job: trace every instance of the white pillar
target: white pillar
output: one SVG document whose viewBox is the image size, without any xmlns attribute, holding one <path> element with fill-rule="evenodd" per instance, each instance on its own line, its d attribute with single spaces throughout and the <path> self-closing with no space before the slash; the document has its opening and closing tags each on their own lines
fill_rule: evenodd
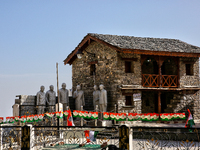
<svg viewBox="0 0 200 150">
<path fill-rule="evenodd" d="M 26 125 L 30 127 L 30 150 L 34 150 L 34 141 L 35 137 L 33 136 L 35 136 L 34 132 L 34 128 L 32 124 L 28 124 Z"/>
<path fill-rule="evenodd" d="M 56 112 L 63 111 L 63 104 L 62 103 L 58 103 L 56 104 Z M 58 108 L 58 105 L 59 105 L 59 108 Z M 59 110 L 58 110 L 59 109 Z"/>
<path fill-rule="evenodd" d="M 133 130 L 130 126 L 129 129 L 129 150 L 133 150 Z"/>
</svg>

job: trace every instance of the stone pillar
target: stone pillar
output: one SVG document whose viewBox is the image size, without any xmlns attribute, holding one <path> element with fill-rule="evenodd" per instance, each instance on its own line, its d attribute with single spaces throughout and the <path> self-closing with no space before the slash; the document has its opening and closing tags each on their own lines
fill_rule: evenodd
<svg viewBox="0 0 200 150">
<path fill-rule="evenodd" d="M 63 104 L 61 103 L 57 103 L 56 106 L 56 112 L 63 111 Z M 59 127 L 61 125 L 62 127 L 63 123 L 63 117 L 62 119 L 58 119 L 59 123 Z"/>
<path fill-rule="evenodd" d="M 133 150 L 133 128 L 130 128 L 129 126 L 129 150 Z"/>
<path fill-rule="evenodd" d="M 32 124 L 30 124 L 26 125 L 30 127 L 30 150 L 34 150 L 34 138 L 35 140 L 34 128 Z"/>
<path fill-rule="evenodd" d="M 63 104 L 61 103 L 57 103 L 56 106 L 56 112 L 63 111 Z"/>
<path fill-rule="evenodd" d="M 3 131 L 1 127 L 3 126 L 0 124 L 0 150 L 3 150 L 3 140 L 2 142 L 3 138 Z"/>
<path fill-rule="evenodd" d="M 13 116 L 16 117 L 14 116 L 19 116 L 19 104 L 15 104 L 12 106 L 13 110 Z"/>
</svg>

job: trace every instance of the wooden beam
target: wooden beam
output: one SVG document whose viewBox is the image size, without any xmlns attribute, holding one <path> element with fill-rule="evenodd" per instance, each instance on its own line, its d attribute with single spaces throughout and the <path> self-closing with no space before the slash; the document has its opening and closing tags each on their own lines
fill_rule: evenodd
<svg viewBox="0 0 200 150">
<path fill-rule="evenodd" d="M 183 63 L 188 64 L 194 64 L 196 62 L 194 61 L 183 61 Z"/>
<path fill-rule="evenodd" d="M 161 93 L 162 92 L 158 91 L 158 113 L 161 113 Z"/>
<path fill-rule="evenodd" d="M 145 50 L 131 49 L 122 49 L 122 52 L 125 53 L 137 54 L 150 55 L 164 56 L 168 56 L 181 57 L 200 57 L 200 53 L 192 53 L 178 52 L 160 51 Z"/>
<path fill-rule="evenodd" d="M 121 58 L 121 60 L 128 61 L 137 61 L 139 59 L 137 58 Z"/>
</svg>

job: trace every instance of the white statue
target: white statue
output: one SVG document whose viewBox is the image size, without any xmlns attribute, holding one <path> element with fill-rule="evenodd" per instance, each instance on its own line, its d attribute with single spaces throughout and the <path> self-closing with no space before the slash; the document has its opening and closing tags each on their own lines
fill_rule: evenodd
<svg viewBox="0 0 200 150">
<path fill-rule="evenodd" d="M 41 85 L 40 90 L 41 91 L 37 92 L 37 105 L 45 105 L 43 106 L 38 106 L 38 114 L 44 114 L 44 110 L 46 103 L 45 94 L 44 90 L 45 88 L 46 87 L 42 86 Z"/>
<path fill-rule="evenodd" d="M 77 85 L 77 88 L 73 95 L 73 98 L 75 98 L 75 109 L 77 110 L 81 110 L 81 106 L 85 106 L 84 93 L 81 89 L 80 85 Z"/>
<path fill-rule="evenodd" d="M 96 106 L 97 104 L 99 109 L 99 102 L 100 92 L 101 91 L 97 90 L 97 86 L 95 85 L 94 84 L 93 98 L 94 111 L 96 108 Z"/>
<path fill-rule="evenodd" d="M 54 91 L 54 87 L 55 86 L 51 85 L 49 86 L 50 90 L 46 92 L 46 100 L 49 106 L 49 112 L 54 112 L 55 110 L 54 109 L 56 101 L 56 92 Z"/>
<path fill-rule="evenodd" d="M 106 112 L 107 110 L 107 92 L 104 88 L 104 85 L 100 84 L 102 85 L 99 86 L 100 90 L 99 105 L 100 112 Z"/>
<path fill-rule="evenodd" d="M 69 107 L 69 98 L 68 93 L 69 93 L 67 89 L 66 88 L 66 84 L 64 83 L 62 83 L 62 87 L 59 91 L 59 99 L 61 104 L 62 102 L 63 106 L 63 111 L 65 111 L 67 107 L 68 105 Z"/>
</svg>

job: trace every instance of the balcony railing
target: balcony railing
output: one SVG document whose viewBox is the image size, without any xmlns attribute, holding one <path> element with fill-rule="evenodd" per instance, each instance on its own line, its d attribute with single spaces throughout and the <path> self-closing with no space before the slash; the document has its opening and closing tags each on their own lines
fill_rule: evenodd
<svg viewBox="0 0 200 150">
<path fill-rule="evenodd" d="M 178 76 L 176 75 L 161 75 L 161 78 L 159 75 L 155 74 L 142 74 L 142 83 L 143 87 L 178 87 Z M 160 81 L 161 79 L 161 83 Z"/>
</svg>

